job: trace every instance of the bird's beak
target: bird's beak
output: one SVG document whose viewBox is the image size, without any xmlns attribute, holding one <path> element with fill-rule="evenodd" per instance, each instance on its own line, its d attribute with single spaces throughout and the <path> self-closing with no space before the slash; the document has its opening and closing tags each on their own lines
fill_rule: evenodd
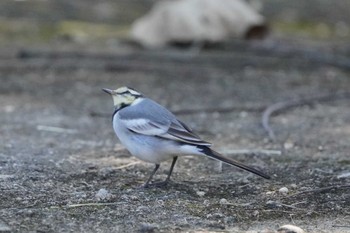
<svg viewBox="0 0 350 233">
<path fill-rule="evenodd" d="M 102 88 L 103 91 L 111 95 L 113 95 L 113 90 L 108 89 L 106 88 Z"/>
</svg>

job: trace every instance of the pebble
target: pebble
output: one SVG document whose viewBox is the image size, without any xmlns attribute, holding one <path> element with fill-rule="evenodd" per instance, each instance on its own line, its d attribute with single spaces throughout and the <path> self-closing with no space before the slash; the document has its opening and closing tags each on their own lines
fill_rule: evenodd
<svg viewBox="0 0 350 233">
<path fill-rule="evenodd" d="M 203 197 L 206 193 L 203 191 L 197 191 L 196 193 L 199 197 Z"/>
<path fill-rule="evenodd" d="M 221 199 L 220 199 L 219 203 L 222 205 L 226 205 L 230 203 L 226 200 L 228 199 L 223 198 Z"/>
<path fill-rule="evenodd" d="M 285 142 L 284 145 L 283 145 L 286 150 L 292 149 L 294 147 L 294 143 L 290 142 Z"/>
<path fill-rule="evenodd" d="M 106 167 L 99 169 L 98 174 L 99 176 L 106 177 L 111 176 L 109 175 L 113 174 L 114 171 L 115 173 L 115 169 L 111 167 Z"/>
<path fill-rule="evenodd" d="M 258 210 L 256 210 L 251 214 L 255 217 L 259 216 L 259 214 L 260 214 Z"/>
<path fill-rule="evenodd" d="M 289 192 L 288 188 L 287 187 L 283 187 L 279 189 L 279 193 L 285 195 Z"/>
<path fill-rule="evenodd" d="M 281 204 L 275 201 L 270 200 L 266 202 L 266 206 L 269 208 L 276 208 L 281 207 Z"/>
<path fill-rule="evenodd" d="M 304 233 L 306 232 L 299 227 L 292 225 L 283 225 L 285 226 L 281 226 L 277 231 L 279 233 Z"/>
<path fill-rule="evenodd" d="M 155 231 L 158 227 L 156 225 L 148 223 L 141 223 L 140 225 L 139 232 L 146 233 L 150 233 L 155 232 Z"/>
<path fill-rule="evenodd" d="M 101 201 L 102 200 L 107 200 L 111 198 L 112 197 L 111 193 L 107 192 L 109 191 L 103 188 L 101 189 L 97 192 L 95 196 L 97 200 Z"/>
</svg>

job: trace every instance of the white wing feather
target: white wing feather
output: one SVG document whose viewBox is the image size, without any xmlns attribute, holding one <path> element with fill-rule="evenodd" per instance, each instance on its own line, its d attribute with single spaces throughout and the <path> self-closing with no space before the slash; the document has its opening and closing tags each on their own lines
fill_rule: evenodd
<svg viewBox="0 0 350 233">
<path fill-rule="evenodd" d="M 181 122 L 177 123 L 173 123 L 169 121 L 167 124 L 162 124 L 143 118 L 137 119 L 120 119 L 128 129 L 136 133 L 145 135 L 156 136 L 172 140 L 198 145 L 203 145 L 210 146 L 211 144 L 200 139 L 198 135 L 196 134 L 188 127 Z"/>
<path fill-rule="evenodd" d="M 161 135 L 167 132 L 167 131 L 169 127 L 170 126 L 157 124 L 155 123 L 150 121 L 150 120 L 142 118 L 138 118 L 140 119 L 127 119 L 129 120 L 124 119 L 120 119 L 128 129 L 135 132 L 140 134 L 156 136 Z"/>
</svg>

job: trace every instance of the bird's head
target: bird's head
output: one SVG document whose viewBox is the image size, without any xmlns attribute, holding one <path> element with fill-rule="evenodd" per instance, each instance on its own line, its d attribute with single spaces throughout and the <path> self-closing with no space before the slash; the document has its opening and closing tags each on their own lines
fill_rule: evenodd
<svg viewBox="0 0 350 233">
<path fill-rule="evenodd" d="M 119 89 L 113 90 L 105 88 L 101 89 L 105 92 L 111 95 L 113 99 L 114 105 L 117 108 L 124 106 L 126 106 L 131 105 L 134 101 L 143 96 L 142 94 L 131 88 L 127 87 L 120 87 Z"/>
</svg>

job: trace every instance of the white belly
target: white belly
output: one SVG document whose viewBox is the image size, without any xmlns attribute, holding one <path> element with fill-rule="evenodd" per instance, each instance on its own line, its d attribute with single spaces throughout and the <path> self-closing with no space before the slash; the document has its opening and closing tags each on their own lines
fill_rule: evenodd
<svg viewBox="0 0 350 233">
<path fill-rule="evenodd" d="M 129 130 L 118 120 L 119 116 L 117 112 L 113 119 L 113 127 L 115 132 L 117 136 L 121 142 L 128 150 L 131 154 L 144 161 L 152 163 L 158 164 L 163 161 L 168 160 L 181 153 L 181 151 L 176 143 L 170 140 L 165 140 L 157 137 L 139 134 L 133 132 Z"/>
</svg>

